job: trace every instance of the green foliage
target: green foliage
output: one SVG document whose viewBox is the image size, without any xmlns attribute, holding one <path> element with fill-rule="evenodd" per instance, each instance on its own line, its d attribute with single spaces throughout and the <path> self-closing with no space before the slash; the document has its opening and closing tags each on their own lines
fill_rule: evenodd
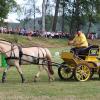
<svg viewBox="0 0 100 100">
<path fill-rule="evenodd" d="M 100 0 L 60 0 L 60 5 L 62 6 L 60 6 L 62 10 L 59 10 L 63 12 L 61 13 L 64 14 L 64 22 L 66 21 L 66 17 L 68 19 L 66 23 L 65 24 L 67 23 L 68 24 L 70 28 L 70 33 L 72 29 L 72 33 L 73 32 L 76 30 L 82 28 L 79 26 L 81 26 L 89 22 L 94 23 L 100 20 L 100 15 L 99 17 L 100 11 Z M 64 13 L 63 11 L 64 9 Z"/>
<path fill-rule="evenodd" d="M 8 12 L 12 10 L 10 9 L 13 9 L 16 5 L 17 7 L 15 0 L 0 0 L 0 21 L 4 18 L 6 18 L 8 13 L 10 13 Z"/>
<path fill-rule="evenodd" d="M 5 18 L 9 11 L 9 5 L 4 1 L 6 0 L 0 0 L 0 19 L 3 18 Z"/>
<path fill-rule="evenodd" d="M 46 15 L 45 19 L 46 21 L 45 26 L 47 31 L 51 31 L 52 25 L 53 16 L 47 15 Z"/>
</svg>

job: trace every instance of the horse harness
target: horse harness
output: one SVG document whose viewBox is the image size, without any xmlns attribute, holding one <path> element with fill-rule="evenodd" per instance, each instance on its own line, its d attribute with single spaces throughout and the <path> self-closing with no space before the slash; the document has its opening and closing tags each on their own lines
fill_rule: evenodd
<svg viewBox="0 0 100 100">
<path fill-rule="evenodd" d="M 5 61 L 12 59 L 19 59 L 19 64 L 21 64 L 20 61 L 21 63 L 21 58 L 23 54 L 21 46 L 17 45 L 11 44 L 11 50 L 10 50 L 4 53 L 6 53 L 11 52 L 9 57 L 4 58 L 7 60 Z M 13 47 L 16 46 L 17 46 L 19 51 L 19 57 L 16 57 L 14 50 L 15 49 L 17 49 Z"/>
<path fill-rule="evenodd" d="M 43 63 L 43 62 L 47 60 L 44 56 L 44 54 L 42 50 L 40 50 L 42 49 L 38 47 L 38 57 L 36 57 L 29 55 L 23 53 L 22 48 L 20 45 L 17 45 L 11 44 L 11 50 L 7 51 L 6 53 L 11 51 L 10 56 L 5 58 L 7 60 L 5 61 L 12 59 L 19 59 L 19 64 L 21 65 L 22 64 L 22 60 L 33 64 L 39 64 L 39 62 L 42 58 L 42 65 Z M 23 55 L 27 56 L 32 57 L 33 61 L 32 59 L 32 62 L 28 61 L 29 60 L 22 59 Z M 17 49 L 13 47 L 16 46 L 17 46 L 19 51 L 19 57 L 16 57 L 14 50 L 15 49 Z M 41 51 L 43 56 L 43 57 L 40 58 L 39 52 Z M 46 51 L 45 48 L 44 50 Z"/>
</svg>

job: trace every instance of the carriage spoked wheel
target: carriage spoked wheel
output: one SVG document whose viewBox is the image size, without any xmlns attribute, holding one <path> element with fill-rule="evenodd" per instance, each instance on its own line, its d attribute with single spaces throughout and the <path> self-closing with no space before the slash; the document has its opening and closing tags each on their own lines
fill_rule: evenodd
<svg viewBox="0 0 100 100">
<path fill-rule="evenodd" d="M 74 71 L 74 76 L 77 81 L 86 81 L 90 78 L 91 74 L 91 71 L 88 64 L 84 63 L 80 63 L 82 64 L 78 64 Z"/>
<path fill-rule="evenodd" d="M 68 65 L 64 64 L 62 64 L 58 69 L 58 74 L 60 78 L 60 79 L 64 80 L 68 80 L 72 78 L 74 74 L 73 72 L 73 68 L 72 70 Z"/>
</svg>

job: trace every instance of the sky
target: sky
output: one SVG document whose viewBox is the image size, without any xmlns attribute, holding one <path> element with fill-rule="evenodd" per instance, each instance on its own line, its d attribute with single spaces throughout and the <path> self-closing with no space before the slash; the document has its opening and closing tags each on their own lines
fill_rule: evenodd
<svg viewBox="0 0 100 100">
<path fill-rule="evenodd" d="M 9 13 L 8 15 L 8 19 L 11 19 L 16 20 L 18 17 L 17 13 L 12 12 L 14 13 Z M 36 0 L 36 7 L 37 5 L 40 9 L 41 11 L 42 9 L 42 4 L 43 0 Z M 25 1 L 26 0 L 14 0 L 18 3 L 16 4 L 23 5 Z M 37 15 L 38 18 L 40 15 Z"/>
</svg>

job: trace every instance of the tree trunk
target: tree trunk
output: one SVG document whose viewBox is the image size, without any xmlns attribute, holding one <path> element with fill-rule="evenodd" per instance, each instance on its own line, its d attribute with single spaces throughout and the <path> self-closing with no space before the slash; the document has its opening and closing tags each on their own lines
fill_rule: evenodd
<svg viewBox="0 0 100 100">
<path fill-rule="evenodd" d="M 55 13 L 53 21 L 52 30 L 54 33 L 56 30 L 56 26 L 58 17 L 58 13 L 60 0 L 56 0 L 56 2 Z"/>
<path fill-rule="evenodd" d="M 74 20 L 75 20 L 74 16 L 75 10 L 74 12 L 75 6 L 74 8 L 75 2 L 75 0 L 73 2 L 73 7 L 71 16 L 70 27 L 70 34 L 73 35 L 74 33 Z"/>
<path fill-rule="evenodd" d="M 65 7 L 64 0 L 63 1 L 63 8 L 62 19 L 62 33 L 64 33 L 64 20 L 65 14 L 64 16 L 65 12 Z"/>
<path fill-rule="evenodd" d="M 90 21 L 89 24 L 87 34 L 90 33 L 91 23 Z"/>
<path fill-rule="evenodd" d="M 100 1 L 98 0 L 96 0 L 96 8 L 97 14 L 100 14 Z"/>
<path fill-rule="evenodd" d="M 80 1 L 78 0 L 74 0 L 73 12 L 72 13 L 70 27 L 70 31 L 71 35 L 75 35 L 73 34 L 80 29 L 80 15 L 79 17 L 80 11 Z"/>
<path fill-rule="evenodd" d="M 35 5 L 35 0 L 33 1 L 34 3 L 34 7 L 33 5 L 34 9 L 34 32 L 36 28 L 35 25 L 35 8 L 36 10 Z"/>
<path fill-rule="evenodd" d="M 46 31 L 45 30 L 45 0 L 43 0 L 42 7 L 42 32 Z"/>
</svg>

